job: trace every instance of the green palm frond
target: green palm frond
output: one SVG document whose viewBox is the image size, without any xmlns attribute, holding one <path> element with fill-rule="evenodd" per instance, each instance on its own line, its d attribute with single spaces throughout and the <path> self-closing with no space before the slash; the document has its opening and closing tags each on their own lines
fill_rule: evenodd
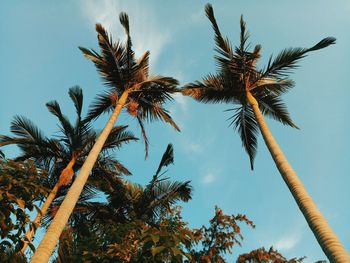
<svg viewBox="0 0 350 263">
<path fill-rule="evenodd" d="M 11 132 L 15 134 L 21 138 L 27 139 L 30 141 L 34 141 L 45 145 L 46 139 L 42 132 L 32 121 L 27 118 L 23 116 L 16 115 L 11 123 L 11 127 L 10 128 Z"/>
<path fill-rule="evenodd" d="M 293 48 L 285 49 L 278 54 L 274 60 L 271 56 L 267 66 L 262 76 L 265 77 L 278 77 L 276 78 L 284 77 L 290 73 L 294 68 L 298 67 L 297 62 L 306 56 L 308 52 L 314 51 L 325 48 L 330 45 L 335 44 L 336 39 L 332 37 L 328 37 L 323 39 L 311 48 Z"/>
<path fill-rule="evenodd" d="M 175 129 L 180 132 L 180 129 L 170 116 L 167 110 L 160 106 L 156 104 L 152 104 L 145 100 L 140 100 L 140 109 L 138 115 L 141 119 L 144 119 L 150 122 L 152 122 L 156 120 L 161 120 L 168 123 Z"/>
<path fill-rule="evenodd" d="M 59 103 L 56 101 L 51 101 L 47 103 L 46 104 L 46 105 L 50 113 L 57 117 L 60 123 L 60 129 L 63 134 L 64 134 L 63 138 L 64 142 L 68 145 L 71 145 L 72 143 L 73 138 L 74 134 L 74 128 L 66 116 L 62 114 L 62 112 Z"/>
<path fill-rule="evenodd" d="M 158 175 L 163 168 L 168 166 L 169 165 L 174 163 L 174 159 L 173 146 L 172 144 L 168 144 L 168 145 L 164 153 L 163 154 L 162 158 L 160 162 L 157 170 L 155 174 L 155 178 Z"/>
<path fill-rule="evenodd" d="M 69 95 L 73 102 L 76 109 L 77 116 L 80 118 L 82 110 L 83 104 L 83 94 L 82 90 L 79 86 L 75 86 L 69 89 Z"/>
<path fill-rule="evenodd" d="M 144 125 L 143 121 L 142 120 L 139 116 L 136 116 L 137 120 L 141 130 L 141 133 L 145 147 L 145 159 L 149 158 L 148 157 L 148 149 L 149 143 L 148 139 Z"/>
<path fill-rule="evenodd" d="M 125 130 L 129 127 L 127 126 L 115 126 L 111 131 L 104 145 L 102 150 L 111 150 L 118 149 L 125 143 L 138 140 L 139 139 L 135 137 L 132 132 Z"/>
<path fill-rule="evenodd" d="M 129 80 L 131 78 L 132 72 L 133 67 L 135 63 L 134 55 L 135 55 L 133 50 L 132 49 L 132 43 L 130 34 L 129 19 L 127 14 L 123 12 L 121 12 L 119 17 L 121 25 L 124 27 L 126 35 L 127 35 L 126 46 L 126 54 L 125 59 L 126 59 L 125 63 L 122 63 L 127 65 L 126 75 L 126 79 Z"/>
<path fill-rule="evenodd" d="M 263 114 L 269 116 L 285 125 L 288 125 L 294 128 L 295 128 L 299 129 L 297 125 L 294 123 L 290 117 L 286 106 L 281 99 L 277 96 L 273 94 L 268 94 L 270 95 L 263 96 L 259 98 L 257 98 L 258 100 L 259 106 Z"/>
<path fill-rule="evenodd" d="M 180 200 L 186 202 L 190 200 L 191 198 L 192 188 L 190 185 L 190 181 L 181 182 L 177 181 L 173 182 L 166 181 L 162 181 L 158 183 L 157 183 L 155 187 L 154 188 L 154 194 L 156 198 L 156 203 L 161 203 L 165 204 L 169 206 Z"/>
<path fill-rule="evenodd" d="M 54 159 L 60 157 L 60 150 L 58 146 L 59 143 L 44 136 L 42 132 L 33 122 L 26 118 L 22 116 L 15 116 L 11 124 L 11 131 L 19 137 L 13 137 L 2 135 L 0 135 L 0 145 L 2 146 L 16 144 L 21 150 L 20 154 L 14 160 L 23 161 L 29 159 L 35 160 L 38 165 L 42 165 L 46 166 Z"/>
<path fill-rule="evenodd" d="M 125 83 L 123 77 L 123 71 L 121 62 L 124 58 L 126 52 L 124 47 L 118 40 L 114 45 L 111 37 L 109 37 L 107 32 L 101 24 L 96 24 L 96 30 L 98 34 L 98 41 L 101 51 L 101 56 L 96 51 L 87 49 L 82 47 L 78 47 L 83 53 L 85 57 L 91 60 L 95 65 L 99 72 L 101 76 L 104 80 L 106 85 L 117 89 L 119 94 L 121 94 L 125 88 Z"/>
<path fill-rule="evenodd" d="M 231 124 L 239 133 L 242 141 L 242 145 L 246 151 L 249 157 L 250 161 L 251 169 L 254 170 L 254 159 L 256 154 L 257 146 L 257 136 L 259 128 L 255 119 L 254 113 L 252 109 L 249 105 L 241 105 L 243 106 L 236 108 L 232 110 L 236 112 L 234 114 L 231 118 Z"/>
<path fill-rule="evenodd" d="M 113 105 L 111 100 L 112 92 L 104 92 L 102 93 L 97 95 L 91 104 L 90 104 L 88 112 L 85 121 L 90 121 L 97 118 L 103 114 L 103 113 L 107 113 L 112 111 L 113 109 Z"/>
<path fill-rule="evenodd" d="M 226 38 L 226 39 L 223 38 L 220 31 L 215 18 L 213 9 L 211 4 L 207 4 L 205 7 L 205 11 L 206 15 L 212 24 L 213 30 L 214 28 L 215 36 L 216 47 L 215 49 L 220 55 L 229 60 L 233 57 L 233 53 L 230 41 Z"/>
<path fill-rule="evenodd" d="M 243 95 L 242 91 L 231 88 L 228 88 L 233 80 L 229 79 L 225 79 L 225 77 L 221 75 L 215 75 L 209 74 L 201 81 L 197 81 L 193 83 L 188 84 L 181 90 L 182 94 L 186 96 L 190 96 L 196 100 L 200 102 L 207 103 L 223 103 L 221 102 L 230 103 L 235 103 L 239 102 L 239 98 Z"/>
<path fill-rule="evenodd" d="M 246 23 L 243 18 L 243 15 L 241 15 L 240 22 L 240 27 L 241 31 L 240 36 L 240 45 L 238 49 L 239 51 L 239 55 L 241 55 L 242 56 L 246 51 L 247 53 L 247 49 L 249 46 L 249 45 L 247 46 L 247 42 L 249 38 L 249 34 L 247 30 L 246 29 Z"/>
<path fill-rule="evenodd" d="M 143 53 L 143 54 L 139 59 L 137 62 L 138 71 L 137 72 L 134 77 L 134 80 L 137 82 L 141 82 L 148 78 L 149 76 L 149 59 L 150 53 L 151 52 L 147 51 Z"/>
<path fill-rule="evenodd" d="M 293 80 L 286 78 L 282 79 L 266 78 L 265 78 L 257 80 L 253 85 L 251 85 L 249 90 L 252 91 L 254 96 L 258 97 L 262 96 L 266 96 L 266 94 L 271 94 L 279 96 L 280 95 L 287 92 L 292 88 L 294 87 L 294 81 L 291 81 Z"/>
<path fill-rule="evenodd" d="M 93 174 L 98 173 L 102 174 L 104 173 L 108 175 L 110 174 L 114 174 L 115 176 L 124 175 L 131 175 L 131 172 L 118 160 L 114 157 L 110 155 L 103 157 L 99 158 L 96 163 L 96 172 L 94 168 L 92 172 Z"/>
</svg>

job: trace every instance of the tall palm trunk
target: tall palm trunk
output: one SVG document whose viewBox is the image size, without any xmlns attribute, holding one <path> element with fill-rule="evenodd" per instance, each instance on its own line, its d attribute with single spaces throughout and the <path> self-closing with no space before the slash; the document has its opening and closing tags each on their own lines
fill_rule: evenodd
<svg viewBox="0 0 350 263">
<path fill-rule="evenodd" d="M 32 223 L 33 223 L 35 227 L 32 227 L 26 232 L 24 240 L 23 239 L 24 244 L 20 252 L 23 254 L 34 236 L 37 228 L 40 225 L 42 218 L 47 212 L 51 204 L 55 198 L 59 189 L 62 185 L 62 181 L 64 180 L 66 181 L 70 181 L 71 177 L 73 174 L 73 167 L 76 161 L 76 157 L 74 155 L 68 164 L 62 171 L 60 175 L 59 180 L 50 192 L 45 201 L 40 211 L 35 218 Z M 64 177 L 69 177 L 67 178 L 62 178 Z"/>
<path fill-rule="evenodd" d="M 342 245 L 333 231 L 328 224 L 326 220 L 321 213 L 306 190 L 301 181 L 288 162 L 282 151 L 272 135 L 259 108 L 258 103 L 251 93 L 247 91 L 247 97 L 250 104 L 253 109 L 258 124 L 266 144 L 279 171 L 292 194 L 295 200 L 322 249 L 330 261 L 331 262 L 350 263 L 350 258 L 345 249 Z"/>
<path fill-rule="evenodd" d="M 48 261 L 63 230 L 76 204 L 84 186 L 101 150 L 113 127 L 120 113 L 122 108 L 125 104 L 129 95 L 126 90 L 121 96 L 110 118 L 99 136 L 82 167 L 69 190 L 57 213 L 37 249 L 30 262 L 35 263 L 43 263 Z"/>
</svg>

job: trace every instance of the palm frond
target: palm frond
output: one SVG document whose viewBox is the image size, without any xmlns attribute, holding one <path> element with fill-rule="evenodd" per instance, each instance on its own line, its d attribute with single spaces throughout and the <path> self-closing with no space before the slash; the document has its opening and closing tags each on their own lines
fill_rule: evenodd
<svg viewBox="0 0 350 263">
<path fill-rule="evenodd" d="M 121 62 L 122 62 L 125 55 L 125 48 L 117 41 L 115 45 L 112 39 L 104 28 L 101 24 L 96 24 L 96 30 L 98 34 L 98 41 L 103 59 L 103 63 L 100 65 L 95 64 L 99 71 L 101 75 L 105 80 L 106 84 L 118 90 L 120 94 L 122 93 L 125 88 L 125 84 L 123 75 Z"/>
<path fill-rule="evenodd" d="M 121 144 L 127 143 L 131 141 L 134 141 L 139 140 L 129 131 L 125 130 L 129 127 L 127 126 L 115 126 L 111 131 L 104 145 L 102 150 L 109 150 L 119 148 L 123 145 Z"/>
<path fill-rule="evenodd" d="M 172 144 L 168 144 L 168 145 L 164 153 L 163 154 L 162 158 L 160 162 L 157 170 L 155 174 L 156 175 L 158 175 L 162 168 L 174 163 L 174 159 L 173 146 Z"/>
<path fill-rule="evenodd" d="M 241 28 L 240 37 L 240 45 L 239 49 L 242 54 L 247 51 L 247 43 L 249 36 L 249 34 L 246 29 L 246 24 L 243 18 L 243 15 L 241 15 L 240 22 L 240 30 Z"/>
<path fill-rule="evenodd" d="M 132 49 L 132 43 L 130 34 L 129 19 L 127 14 L 123 12 L 119 15 L 120 23 L 121 23 L 125 30 L 126 36 L 127 34 L 126 49 L 126 54 L 125 58 L 126 60 L 124 64 L 128 65 L 127 66 L 126 79 L 130 79 L 131 75 L 131 71 L 134 64 L 134 52 Z"/>
<path fill-rule="evenodd" d="M 247 105 L 241 105 L 243 106 L 236 108 L 232 110 L 235 111 L 234 115 L 230 119 L 232 120 L 230 124 L 236 129 L 237 129 L 240 135 L 242 141 L 242 145 L 246 151 L 249 157 L 250 161 L 251 169 L 254 170 L 254 159 L 256 154 L 257 144 L 258 125 L 255 119 L 254 113 L 251 107 Z"/>
<path fill-rule="evenodd" d="M 11 123 L 11 127 L 10 128 L 11 132 L 23 138 L 31 140 L 31 141 L 40 142 L 44 143 L 46 139 L 42 132 L 32 121 L 27 118 L 23 116 L 16 115 Z"/>
<path fill-rule="evenodd" d="M 288 125 L 294 128 L 295 128 L 299 129 L 297 125 L 294 124 L 290 117 L 286 106 L 279 97 L 275 95 L 270 93 L 270 94 L 261 97 L 257 97 L 258 102 L 261 110 L 263 114 L 269 116 L 278 121 L 283 123 L 284 125 Z"/>
<path fill-rule="evenodd" d="M 82 110 L 83 102 L 83 94 L 82 90 L 79 86 L 75 86 L 69 89 L 69 95 L 73 102 L 76 109 L 77 115 L 80 118 Z"/>
<path fill-rule="evenodd" d="M 111 99 L 112 92 L 104 92 L 104 93 L 98 94 L 92 103 L 90 104 L 88 112 L 86 117 L 84 121 L 87 122 L 97 118 L 104 113 L 111 112 L 113 109 L 113 105 Z"/>
<path fill-rule="evenodd" d="M 142 56 L 138 59 L 137 63 L 138 71 L 135 72 L 138 74 L 138 75 L 134 77 L 135 81 L 140 82 L 142 82 L 149 78 L 149 59 L 150 53 L 149 51 L 145 51 Z"/>
<path fill-rule="evenodd" d="M 71 145 L 74 134 L 74 128 L 66 116 L 62 114 L 60 107 L 57 101 L 51 101 L 47 103 L 46 104 L 46 105 L 48 109 L 53 115 L 57 117 L 60 123 L 60 128 L 62 133 L 65 135 L 63 140 L 69 145 Z"/>
<path fill-rule="evenodd" d="M 249 91 L 253 91 L 253 95 L 258 97 L 263 96 L 267 94 L 272 94 L 278 96 L 282 94 L 283 93 L 285 93 L 294 87 L 294 83 L 295 82 L 290 79 L 284 78 L 285 79 L 268 78 L 264 78 L 256 81 L 254 84 L 250 86 Z"/>
<path fill-rule="evenodd" d="M 223 103 L 221 102 L 228 103 L 237 102 L 237 97 L 239 97 L 239 92 L 233 89 L 229 89 L 226 87 L 230 87 L 225 79 L 220 75 L 213 75 L 209 74 L 203 81 L 197 81 L 193 83 L 190 83 L 183 87 L 181 93 L 186 96 L 190 96 L 196 100 L 200 102 L 207 103 Z"/>
<path fill-rule="evenodd" d="M 262 76 L 263 77 L 284 77 L 297 67 L 298 67 L 297 62 L 301 59 L 305 57 L 308 52 L 315 51 L 326 47 L 330 45 L 335 44 L 336 39 L 332 37 L 328 37 L 323 39 L 311 48 L 293 48 L 285 49 L 278 54 L 275 59 L 270 58 L 267 67 Z"/>
<path fill-rule="evenodd" d="M 140 125 L 141 133 L 145 147 L 145 159 L 149 158 L 148 157 L 148 149 L 149 143 L 145 128 L 142 120 L 138 115 L 137 117 L 136 117 L 139 124 Z"/>
<path fill-rule="evenodd" d="M 210 21 L 214 30 L 215 34 L 215 38 L 216 46 L 215 50 L 223 57 L 228 60 L 232 59 L 233 53 L 232 48 L 230 42 L 227 38 L 225 40 L 222 36 L 218 26 L 215 18 L 213 9 L 211 4 L 207 4 L 205 7 L 205 11 L 206 15 Z"/>
<path fill-rule="evenodd" d="M 173 120 L 166 109 L 163 108 L 155 103 L 149 103 L 148 101 L 144 100 L 140 100 L 139 107 L 138 116 L 142 119 L 144 119 L 150 122 L 154 121 L 155 120 L 161 120 L 168 123 L 175 129 L 180 132 L 180 128 L 177 125 Z"/>
<path fill-rule="evenodd" d="M 155 195 L 157 200 L 160 201 L 160 200 L 164 203 L 173 204 L 177 201 L 180 200 L 185 202 L 189 201 L 192 197 L 191 195 L 192 191 L 192 188 L 190 184 L 190 181 L 181 182 L 177 181 L 173 182 L 166 181 L 162 181 L 158 183 L 157 183 L 155 187 L 154 188 Z"/>
</svg>

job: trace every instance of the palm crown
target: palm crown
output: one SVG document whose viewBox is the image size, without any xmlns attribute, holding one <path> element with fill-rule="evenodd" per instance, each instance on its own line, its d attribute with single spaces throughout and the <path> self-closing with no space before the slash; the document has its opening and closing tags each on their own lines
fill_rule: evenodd
<svg viewBox="0 0 350 263">
<path fill-rule="evenodd" d="M 74 126 L 62 112 L 60 106 L 57 101 L 52 101 L 46 104 L 50 112 L 57 117 L 59 121 L 60 135 L 56 138 L 49 138 L 43 135 L 43 133 L 35 124 L 25 117 L 15 116 L 11 124 L 11 131 L 16 135 L 15 137 L 0 135 L 0 145 L 16 144 L 22 151 L 15 160 L 21 160 L 32 159 L 39 165 L 50 171 L 50 184 L 55 184 L 58 180 L 62 180 L 62 185 L 68 184 L 74 171 L 70 172 L 67 178 L 59 178 L 60 174 L 73 157 L 75 160 L 73 170 L 79 169 L 85 160 L 95 141 L 98 133 L 92 129 L 90 123 L 82 118 L 83 94 L 81 88 L 77 87 L 69 88 L 69 95 L 73 102 L 76 110 L 77 116 Z M 119 161 L 109 154 L 110 151 L 132 140 L 137 140 L 132 133 L 126 131 L 127 126 L 118 126 L 113 129 L 106 142 L 103 148 L 103 153 L 99 158 L 96 166 L 92 172 L 98 174 L 100 170 L 111 170 L 117 173 L 131 174 Z"/>
<path fill-rule="evenodd" d="M 141 128 L 146 150 L 146 158 L 148 153 L 148 142 L 143 123 L 144 120 L 150 121 L 158 119 L 170 123 L 175 129 L 179 131 L 178 127 L 171 117 L 168 112 L 163 106 L 166 101 L 172 99 L 170 94 L 177 91 L 176 86 L 179 82 L 172 77 L 154 76 L 149 76 L 149 57 L 150 53 L 147 51 L 137 60 L 134 52 L 132 48 L 132 43 L 130 34 L 128 14 L 120 13 L 120 21 L 125 30 L 127 38 L 125 45 L 119 41 L 113 42 L 112 38 L 106 31 L 101 24 L 96 24 L 96 29 L 98 36 L 98 43 L 101 50 L 101 55 L 95 51 L 80 47 L 85 56 L 92 61 L 95 65 L 105 83 L 110 89 L 101 94 L 100 93 L 90 107 L 87 118 L 89 120 L 99 117 L 102 113 L 112 111 L 118 102 L 118 99 L 123 93 L 128 92 L 128 98 L 126 105 L 128 113 L 136 118 Z"/>
<path fill-rule="evenodd" d="M 205 8 L 206 15 L 209 19 L 215 32 L 216 53 L 215 58 L 218 69 L 216 74 L 208 74 L 203 80 L 188 84 L 182 89 L 182 93 L 204 103 L 231 103 L 238 106 L 227 111 L 233 111 L 233 115 L 230 117 L 231 123 L 239 133 L 244 147 L 249 156 L 252 170 L 257 147 L 257 135 L 259 130 L 248 96 L 251 95 L 255 98 L 263 114 L 294 128 L 298 128 L 291 119 L 288 113 L 286 106 L 281 99 L 281 95 L 286 92 L 294 86 L 294 82 L 288 78 L 288 74 L 297 66 L 297 62 L 304 57 L 309 52 L 321 49 L 335 43 L 335 39 L 330 37 L 326 38 L 322 40 L 311 48 L 293 48 L 285 49 L 274 58 L 271 56 L 266 67 L 261 69 L 257 68 L 257 62 L 260 57 L 261 45 L 256 45 L 253 50 L 249 50 L 250 45 L 248 42 L 249 35 L 246 29 L 246 25 L 242 16 L 240 22 L 240 44 L 233 48 L 229 40 L 222 36 L 215 18 L 212 6 L 208 3 Z"/>
<path fill-rule="evenodd" d="M 71 222 L 74 226 L 80 220 L 88 220 L 91 222 L 98 220 L 105 222 L 110 220 L 118 222 L 124 222 L 130 220 L 141 220 L 150 224 L 155 223 L 161 214 L 169 210 L 172 205 L 179 201 L 188 202 L 192 197 L 192 188 L 189 181 L 182 182 L 180 181 L 171 181 L 169 177 L 164 177 L 163 169 L 174 162 L 173 147 L 170 143 L 163 155 L 157 170 L 148 184 L 144 187 L 138 184 L 122 180 L 111 171 L 107 172 L 101 173 L 98 181 L 92 177 L 89 185 L 85 187 L 74 210 Z M 54 203 L 50 212 L 46 217 L 46 224 L 50 221 L 62 201 L 62 197 L 58 197 Z M 107 203 L 103 203 L 91 200 L 97 198 L 100 190 L 107 196 Z"/>
</svg>

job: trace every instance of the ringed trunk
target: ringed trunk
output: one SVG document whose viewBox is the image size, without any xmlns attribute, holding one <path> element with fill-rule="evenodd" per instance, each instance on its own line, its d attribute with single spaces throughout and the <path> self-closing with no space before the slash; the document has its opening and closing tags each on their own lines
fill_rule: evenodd
<svg viewBox="0 0 350 263">
<path fill-rule="evenodd" d="M 81 168 L 79 173 L 75 179 L 51 224 L 50 225 L 44 237 L 38 247 L 30 262 L 35 263 L 43 263 L 48 261 L 71 214 L 86 183 L 88 178 L 101 150 L 111 131 L 120 113 L 122 108 L 125 104 L 129 95 L 126 90 L 120 97 L 112 114 L 104 128 L 99 136 Z"/>
<path fill-rule="evenodd" d="M 248 90 L 247 95 L 248 101 L 253 109 L 255 116 L 264 140 L 279 171 L 292 194 L 298 206 L 305 218 L 314 235 L 325 254 L 331 262 L 348 263 L 350 262 L 350 257 L 332 229 L 315 204 L 303 185 L 303 184 L 291 166 L 277 143 L 269 129 L 259 108 L 258 102 Z"/>
<path fill-rule="evenodd" d="M 41 213 L 39 212 L 33 221 L 34 227 L 31 226 L 29 230 L 26 232 L 24 240 L 23 239 L 24 244 L 20 252 L 23 254 L 28 246 L 32 239 L 35 234 L 37 227 L 39 227 L 43 216 L 46 214 L 51 204 L 55 198 L 60 187 L 68 183 L 73 175 L 73 167 L 76 161 L 76 157 L 74 155 L 68 164 L 62 171 L 60 175 L 59 180 L 50 192 L 43 205 L 41 209 Z"/>
</svg>

